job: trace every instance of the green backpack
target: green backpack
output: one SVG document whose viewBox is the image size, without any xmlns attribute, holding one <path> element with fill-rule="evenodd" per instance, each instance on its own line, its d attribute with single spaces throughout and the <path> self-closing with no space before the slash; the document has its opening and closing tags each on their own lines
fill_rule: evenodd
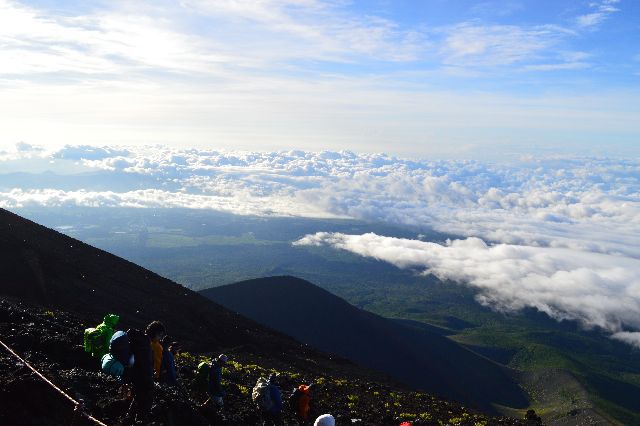
<svg viewBox="0 0 640 426">
<path fill-rule="evenodd" d="M 84 336 L 83 343 L 85 352 L 89 353 L 94 357 L 101 359 L 103 355 L 107 354 L 109 351 L 109 343 L 114 331 L 113 327 L 115 327 L 119 320 L 119 316 L 113 314 L 109 314 L 104 317 L 104 321 L 95 328 L 88 328 L 84 330 Z"/>
<path fill-rule="evenodd" d="M 98 352 L 99 342 L 102 334 L 99 329 L 95 328 L 88 328 L 84 330 L 84 337 L 83 342 L 84 350 L 93 356 Z"/>
</svg>

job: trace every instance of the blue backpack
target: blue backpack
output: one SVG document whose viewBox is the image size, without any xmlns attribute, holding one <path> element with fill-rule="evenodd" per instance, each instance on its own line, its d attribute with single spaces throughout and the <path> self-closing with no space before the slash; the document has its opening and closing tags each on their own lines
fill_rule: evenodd
<svg viewBox="0 0 640 426">
<path fill-rule="evenodd" d="M 117 361 L 124 366 L 128 366 L 131 353 L 129 338 L 126 332 L 122 331 L 118 331 L 114 333 L 110 341 L 109 348 L 109 352 L 113 357 Z"/>
<path fill-rule="evenodd" d="M 105 374 L 120 378 L 124 375 L 124 366 L 110 354 L 106 354 L 102 357 L 101 364 L 102 370 Z"/>
</svg>

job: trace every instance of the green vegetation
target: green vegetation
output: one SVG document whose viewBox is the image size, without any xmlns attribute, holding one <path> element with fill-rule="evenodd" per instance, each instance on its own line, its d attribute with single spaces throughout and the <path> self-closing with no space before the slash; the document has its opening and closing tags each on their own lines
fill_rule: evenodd
<svg viewBox="0 0 640 426">
<path fill-rule="evenodd" d="M 485 415 L 471 412 L 459 405 L 438 399 L 431 395 L 418 392 L 392 391 L 378 384 L 351 378 L 318 376 L 309 378 L 320 389 L 314 393 L 314 404 L 322 411 L 324 407 L 332 407 L 333 414 L 347 414 L 347 418 L 366 419 L 374 412 L 378 415 L 383 415 L 387 422 L 415 421 L 419 424 L 466 425 L 486 425 L 490 420 Z M 258 377 L 265 377 L 272 373 L 276 373 L 283 389 L 290 389 L 297 385 L 300 374 L 287 369 L 276 369 L 256 364 L 252 361 L 246 362 L 231 359 L 223 370 L 223 384 L 227 391 L 227 399 L 249 399 L 251 394 L 252 387 Z M 175 357 L 177 368 L 193 371 L 200 361 L 206 360 L 210 361 L 211 357 L 184 352 Z M 504 419 L 504 423 L 499 422 L 500 419 L 493 419 L 495 424 L 514 424 L 513 419 Z"/>
</svg>

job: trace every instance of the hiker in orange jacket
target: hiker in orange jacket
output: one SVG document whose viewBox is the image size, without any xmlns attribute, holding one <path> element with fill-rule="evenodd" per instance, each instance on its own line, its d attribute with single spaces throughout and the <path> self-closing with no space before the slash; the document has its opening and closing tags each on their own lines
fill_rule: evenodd
<svg viewBox="0 0 640 426">
<path fill-rule="evenodd" d="M 302 384 L 298 388 L 300 395 L 298 398 L 297 417 L 299 424 L 303 425 L 306 424 L 309 419 L 311 395 L 311 391 L 313 384 L 307 385 Z"/>
<path fill-rule="evenodd" d="M 146 333 L 151 340 L 151 345 L 153 362 L 153 366 L 154 376 L 155 380 L 159 380 L 162 363 L 163 349 L 162 345 L 160 342 L 165 335 L 166 334 L 164 326 L 158 321 L 154 321 L 147 326 Z"/>
</svg>

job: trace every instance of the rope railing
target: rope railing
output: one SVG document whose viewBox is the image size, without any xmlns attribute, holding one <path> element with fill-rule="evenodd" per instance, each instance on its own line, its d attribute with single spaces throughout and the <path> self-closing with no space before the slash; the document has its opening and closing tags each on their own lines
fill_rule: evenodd
<svg viewBox="0 0 640 426">
<path fill-rule="evenodd" d="M 74 405 L 74 415 L 80 415 L 86 418 L 95 424 L 102 426 L 109 426 L 84 411 L 82 404 L 74 399 L 57 386 L 38 371 L 21 357 L 0 339 L 0 345 L 6 349 L 9 353 L 19 360 L 23 364 L 27 367 L 35 374 L 59 393 L 63 396 Z"/>
</svg>

